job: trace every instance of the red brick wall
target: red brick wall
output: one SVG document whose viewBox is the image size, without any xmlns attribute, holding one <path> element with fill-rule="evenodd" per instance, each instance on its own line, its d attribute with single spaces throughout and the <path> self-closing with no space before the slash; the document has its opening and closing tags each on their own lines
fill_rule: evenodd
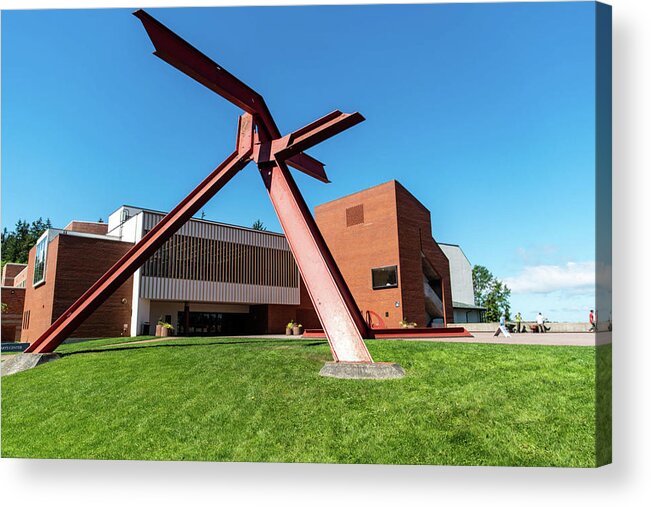
<svg viewBox="0 0 651 507">
<path fill-rule="evenodd" d="M 425 307 L 421 250 L 436 270 L 441 274 L 448 322 L 453 322 L 453 315 L 448 260 L 432 238 L 430 212 L 397 181 L 391 181 L 319 206 L 315 210 L 315 219 L 362 313 L 368 310 L 376 311 L 388 327 L 397 327 L 403 318 L 425 327 L 429 323 Z M 372 268 L 398 265 L 398 288 L 373 290 L 371 274 Z"/>
<path fill-rule="evenodd" d="M 400 270 L 397 228 L 397 214 L 395 198 L 395 183 L 391 181 L 316 207 L 315 218 L 320 230 L 340 269 L 363 315 L 367 309 L 379 314 L 388 327 L 397 327 L 402 317 L 402 307 L 395 308 L 396 300 L 402 306 L 401 282 L 397 288 L 372 290 L 371 269 L 380 267 L 397 265 L 400 280 Z M 363 222 L 361 218 L 362 212 L 359 206 L 363 206 Z"/>
<path fill-rule="evenodd" d="M 23 271 L 26 266 L 25 264 L 20 264 L 8 263 L 3 267 L 2 272 L 2 279 L 1 286 L 15 286 L 14 277 Z"/>
<path fill-rule="evenodd" d="M 401 280 L 403 291 L 403 310 L 406 320 L 417 322 L 419 326 L 426 326 L 428 322 L 425 306 L 423 286 L 423 274 L 421 250 L 442 279 L 446 316 L 448 322 L 453 322 L 453 314 L 449 268 L 449 262 L 446 256 L 432 237 L 430 212 L 410 193 L 400 184 L 396 181 L 396 196 L 398 219 L 398 230 L 401 264 Z"/>
<path fill-rule="evenodd" d="M 30 342 L 36 339 L 81 295 L 131 247 L 131 243 L 89 238 L 59 234 L 48 246 L 45 283 L 35 288 L 32 284 L 34 266 L 35 248 L 30 251 L 25 302 L 25 311 L 29 311 L 29 326 L 23 330 L 21 340 Z M 128 335 L 130 330 L 131 306 L 133 279 L 131 277 L 73 333 L 70 337 L 107 337 Z M 122 298 L 126 299 L 126 303 L 122 303 Z"/>
<path fill-rule="evenodd" d="M 20 341 L 21 329 L 25 295 L 25 288 L 1 287 L 1 302 L 7 305 L 6 311 L 2 313 L 1 317 L 2 321 L 0 333 L 0 341 L 7 342 Z"/>
<path fill-rule="evenodd" d="M 291 320 L 302 325 L 304 329 L 317 329 L 322 327 L 305 286 L 301 278 L 300 283 L 300 301 L 299 305 L 267 305 L 266 328 L 264 332 L 275 334 L 284 334 L 287 323 Z"/>
<path fill-rule="evenodd" d="M 19 286 L 24 280 L 25 282 L 26 283 L 22 286 L 26 288 L 27 271 L 27 267 L 25 264 L 25 267 L 14 277 L 13 284 L 15 286 Z"/>
<path fill-rule="evenodd" d="M 77 221 L 72 221 L 63 229 L 66 230 L 78 232 L 95 234 L 106 235 L 108 231 L 108 224 L 104 223 L 85 222 Z"/>
<path fill-rule="evenodd" d="M 23 327 L 20 341 L 31 342 L 38 338 L 52 323 L 52 310 L 54 295 L 54 281 L 56 273 L 58 246 L 60 236 L 56 236 L 49 244 L 46 257 L 45 282 L 36 287 L 32 286 L 36 246 L 30 250 L 27 271 Z"/>
<path fill-rule="evenodd" d="M 56 282 L 53 312 L 53 322 L 58 317 L 132 247 L 132 243 L 121 242 L 64 235 L 60 235 L 58 258 L 56 273 Z M 74 332 L 70 337 L 101 337 L 128 336 L 130 331 L 131 308 L 133 281 L 132 276 Z M 126 298 L 126 303 L 121 302 Z"/>
</svg>

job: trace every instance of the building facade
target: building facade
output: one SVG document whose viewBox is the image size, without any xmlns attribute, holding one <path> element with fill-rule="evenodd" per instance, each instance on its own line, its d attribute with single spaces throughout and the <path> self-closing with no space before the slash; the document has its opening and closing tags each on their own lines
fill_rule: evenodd
<svg viewBox="0 0 651 507">
<path fill-rule="evenodd" d="M 318 327 L 318 322 L 284 235 L 195 219 L 191 219 L 73 333 L 70 338 L 148 335 L 153 333 L 158 321 L 170 322 L 178 335 L 209 335 L 281 333 L 290 319 L 310 327 Z M 107 224 L 74 221 L 63 229 L 50 229 L 43 234 L 31 252 L 27 273 L 26 300 L 22 318 L 22 341 L 34 341 L 84 292 L 125 253 L 164 217 L 164 213 L 123 205 L 110 216 Z"/>
<path fill-rule="evenodd" d="M 452 300 L 455 322 L 460 324 L 467 323 L 477 323 L 482 322 L 486 309 L 482 307 L 475 305 L 474 294 L 474 289 L 472 275 L 472 265 L 459 245 L 443 243 L 438 244 L 448 259 L 450 264 Z"/>
<path fill-rule="evenodd" d="M 362 313 L 376 327 L 399 327 L 401 321 L 414 322 L 419 326 L 440 326 L 454 322 L 449 261 L 432 236 L 430 212 L 396 180 L 388 182 L 315 207 L 315 219 Z"/>
<path fill-rule="evenodd" d="M 58 317 L 122 256 L 134 245 L 106 235 L 107 225 L 73 221 L 63 229 L 50 229 L 44 232 L 30 252 L 27 270 L 25 304 L 23 313 L 21 341 L 31 342 L 38 338 Z M 105 302 L 72 334 L 71 338 L 130 336 L 130 330 L 132 279 L 124 284 Z"/>
<path fill-rule="evenodd" d="M 201 336 L 283 333 L 290 319 L 308 328 L 321 327 L 285 237 L 281 234 L 192 218 L 75 331 L 71 338 L 151 335 L 159 321 L 170 323 L 178 335 Z M 453 245 L 438 245 L 432 236 L 430 212 L 396 180 L 317 206 L 315 213 L 317 223 L 363 315 L 375 327 L 398 327 L 401 321 L 414 322 L 419 326 L 441 326 L 459 321 L 471 322 L 457 306 L 473 299 L 471 278 L 468 286 L 469 263 L 463 263 Z M 137 242 L 163 219 L 165 213 L 126 205 L 113 212 L 106 223 L 72 222 L 63 229 L 48 229 L 30 252 L 28 266 L 13 277 L 24 284 L 24 307 L 20 317 L 20 340 L 30 342 L 35 340 L 80 296 Z"/>
<path fill-rule="evenodd" d="M 318 320 L 300 280 L 299 273 L 284 235 L 197 219 L 191 219 L 135 273 L 132 298 L 136 309 L 132 314 L 131 328 L 138 334 L 149 334 L 158 320 L 169 322 L 181 335 L 200 335 L 282 333 L 289 320 L 305 321 L 305 325 L 318 325 Z M 164 213 L 127 206 L 122 206 L 109 217 L 109 234 L 130 242 L 137 242 L 164 217 Z"/>
<path fill-rule="evenodd" d="M 2 268 L 1 292 L 2 310 L 0 332 L 0 341 L 5 342 L 9 342 L 20 341 L 22 328 L 21 322 L 24 305 L 25 293 L 25 279 L 27 264 L 8 263 Z"/>
</svg>

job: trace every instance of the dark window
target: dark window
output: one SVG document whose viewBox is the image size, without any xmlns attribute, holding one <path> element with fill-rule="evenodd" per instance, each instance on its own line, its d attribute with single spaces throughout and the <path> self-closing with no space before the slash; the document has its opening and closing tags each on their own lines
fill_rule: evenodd
<svg viewBox="0 0 651 507">
<path fill-rule="evenodd" d="M 385 267 L 372 269 L 372 285 L 374 290 L 389 288 L 394 288 L 398 286 L 397 270 L 397 266 L 389 266 Z"/>
<path fill-rule="evenodd" d="M 347 227 L 364 223 L 364 209 L 363 205 L 359 205 L 351 207 L 346 209 L 346 223 Z"/>
</svg>

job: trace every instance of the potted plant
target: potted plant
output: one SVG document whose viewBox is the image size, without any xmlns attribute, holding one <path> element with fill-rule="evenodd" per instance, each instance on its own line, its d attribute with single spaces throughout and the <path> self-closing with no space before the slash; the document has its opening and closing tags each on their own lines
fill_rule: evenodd
<svg viewBox="0 0 651 507">
<path fill-rule="evenodd" d="M 415 322 L 410 322 L 405 319 L 404 319 L 400 321 L 399 324 L 401 328 L 413 328 L 417 327 L 417 323 Z"/>
<path fill-rule="evenodd" d="M 300 335 L 302 332 L 302 325 L 297 323 L 293 325 L 292 331 L 293 335 Z"/>
<path fill-rule="evenodd" d="M 291 320 L 287 323 L 286 328 L 286 335 L 291 335 L 293 331 L 293 328 L 295 324 L 293 320 Z"/>
<path fill-rule="evenodd" d="M 160 320 L 157 322 L 156 329 L 156 336 L 162 337 L 166 337 L 171 335 L 173 330 L 173 326 L 169 323 Z"/>
</svg>

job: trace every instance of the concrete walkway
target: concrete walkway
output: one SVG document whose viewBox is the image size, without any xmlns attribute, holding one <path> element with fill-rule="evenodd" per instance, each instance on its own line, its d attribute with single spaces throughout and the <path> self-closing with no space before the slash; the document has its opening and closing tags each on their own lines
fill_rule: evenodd
<svg viewBox="0 0 651 507">
<path fill-rule="evenodd" d="M 485 343 L 506 344 L 529 345 L 579 346 L 595 346 L 596 338 L 596 333 L 590 333 L 513 333 L 509 339 L 501 335 L 497 337 L 493 337 L 493 333 L 489 332 L 475 332 L 473 337 L 447 338 L 425 338 L 416 340 L 423 341 L 458 342 L 459 343 Z M 611 342 L 611 333 L 606 333 L 610 336 L 601 336 L 605 333 L 599 333 L 599 344 Z"/>
<path fill-rule="evenodd" d="M 524 333 L 520 334 L 514 333 L 509 339 L 503 336 L 493 337 L 493 333 L 483 332 L 475 332 L 473 337 L 429 338 L 405 338 L 400 340 L 415 341 L 420 341 L 468 343 L 483 343 L 531 345 L 578 346 L 594 346 L 596 335 L 592 333 Z M 235 339 L 284 339 L 307 340 L 326 340 L 322 338 L 303 338 L 303 336 L 285 335 L 252 335 L 248 336 L 223 337 Z M 108 345 L 106 347 L 124 346 L 136 344 L 149 343 L 192 338 L 190 337 L 175 337 L 158 338 Z M 599 344 L 610 343 L 611 337 L 609 332 L 606 338 L 605 333 L 599 333 Z M 199 340 L 203 337 L 194 337 Z"/>
</svg>

